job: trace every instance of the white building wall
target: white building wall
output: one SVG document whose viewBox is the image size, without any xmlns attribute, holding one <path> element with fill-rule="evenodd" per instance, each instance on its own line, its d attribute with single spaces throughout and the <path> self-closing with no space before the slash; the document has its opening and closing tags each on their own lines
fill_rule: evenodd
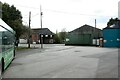
<svg viewBox="0 0 120 80">
<path fill-rule="evenodd" d="M 27 43 L 27 39 L 19 39 L 19 43 L 22 44 L 26 44 Z"/>
</svg>

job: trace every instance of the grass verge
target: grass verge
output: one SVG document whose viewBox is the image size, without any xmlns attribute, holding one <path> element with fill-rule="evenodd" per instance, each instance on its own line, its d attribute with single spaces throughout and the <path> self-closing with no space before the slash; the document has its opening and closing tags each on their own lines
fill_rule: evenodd
<svg viewBox="0 0 120 80">
<path fill-rule="evenodd" d="M 27 50 L 25 49 L 30 49 L 32 48 L 24 47 L 16 47 L 16 49 L 15 47 L 16 51 Z"/>
</svg>

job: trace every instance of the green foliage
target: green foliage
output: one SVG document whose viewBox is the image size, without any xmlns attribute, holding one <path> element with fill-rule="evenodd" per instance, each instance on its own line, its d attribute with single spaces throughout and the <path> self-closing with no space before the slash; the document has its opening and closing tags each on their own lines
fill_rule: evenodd
<svg viewBox="0 0 120 80">
<path fill-rule="evenodd" d="M 111 25 L 115 24 L 115 22 L 119 21 L 120 23 L 120 20 L 117 18 L 112 19 L 114 18 L 112 18 L 108 21 L 107 26 L 111 26 Z"/>
<path fill-rule="evenodd" d="M 19 51 L 26 50 L 27 49 L 31 49 L 27 47 L 16 47 L 16 50 Z"/>
<path fill-rule="evenodd" d="M 67 33 L 65 29 L 62 29 L 61 33 L 60 31 L 59 33 L 60 43 L 64 43 L 65 41 L 65 40 Z"/>
<path fill-rule="evenodd" d="M 55 33 L 54 38 L 55 42 L 53 43 L 58 44 L 60 43 L 60 41 L 59 34 L 56 32 L 56 35 Z"/>
<path fill-rule="evenodd" d="M 67 33 L 65 29 L 62 29 L 61 32 L 57 33 L 57 31 L 54 37 L 55 43 L 64 43 L 66 38 Z"/>
<path fill-rule="evenodd" d="M 2 2 L 0 0 L 0 18 L 2 18 Z"/>
<path fill-rule="evenodd" d="M 22 17 L 21 12 L 17 9 L 16 8 L 14 5 L 10 6 L 9 4 L 5 3 L 3 4 L 2 5 L 2 17 L 3 21 L 5 21 L 16 33 L 16 39 L 18 40 L 21 35 L 25 32 L 26 32 L 27 29 L 28 31 L 27 27 L 23 26 L 22 21 Z"/>
</svg>

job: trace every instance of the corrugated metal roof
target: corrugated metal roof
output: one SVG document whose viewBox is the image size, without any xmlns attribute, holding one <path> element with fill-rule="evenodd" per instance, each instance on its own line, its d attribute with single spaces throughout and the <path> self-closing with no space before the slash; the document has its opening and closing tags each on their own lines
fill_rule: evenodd
<svg viewBox="0 0 120 80">
<path fill-rule="evenodd" d="M 73 32 L 79 32 L 77 33 L 81 32 L 80 33 L 85 31 L 89 31 L 88 32 L 90 31 L 93 32 L 94 30 L 101 31 L 101 29 L 96 28 L 92 26 L 86 24 L 82 26 L 70 32 L 70 33 Z"/>
</svg>

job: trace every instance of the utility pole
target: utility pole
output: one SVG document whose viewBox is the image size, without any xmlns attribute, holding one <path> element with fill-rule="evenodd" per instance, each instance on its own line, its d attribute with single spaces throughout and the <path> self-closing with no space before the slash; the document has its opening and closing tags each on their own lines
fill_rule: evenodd
<svg viewBox="0 0 120 80">
<path fill-rule="evenodd" d="M 97 42 L 96 31 L 97 33 L 96 28 L 96 18 L 95 21 L 95 29 L 94 31 L 95 43 L 97 47 Z"/>
<path fill-rule="evenodd" d="M 29 12 L 29 28 L 28 39 L 28 48 L 30 48 L 30 30 L 31 18 L 31 12 Z"/>
<path fill-rule="evenodd" d="M 95 20 L 95 29 L 96 27 L 96 18 Z"/>
<path fill-rule="evenodd" d="M 42 17 L 43 13 L 41 8 L 41 4 L 40 6 L 40 17 L 41 29 L 42 31 Z M 43 47 L 43 34 L 40 35 L 41 41 L 41 50 Z"/>
</svg>

